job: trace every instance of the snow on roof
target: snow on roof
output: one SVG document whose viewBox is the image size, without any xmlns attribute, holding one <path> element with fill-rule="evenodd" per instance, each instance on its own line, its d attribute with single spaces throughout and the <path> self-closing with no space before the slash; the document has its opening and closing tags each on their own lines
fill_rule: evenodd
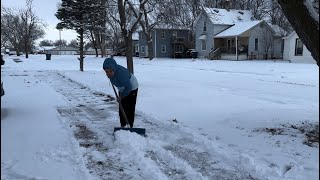
<svg viewBox="0 0 320 180">
<path fill-rule="evenodd" d="M 216 35 L 215 38 L 228 37 L 238 36 L 245 32 L 246 31 L 252 28 L 258 24 L 259 24 L 264 21 L 262 20 L 258 20 L 260 21 L 256 21 L 242 22 L 237 23 L 229 28 Z"/>
<path fill-rule="evenodd" d="M 40 45 L 39 50 L 50 50 L 56 48 L 56 46 L 41 46 Z"/>
<path fill-rule="evenodd" d="M 269 26 L 273 29 L 276 34 L 276 35 L 281 36 L 287 36 L 288 34 L 289 33 L 280 27 L 280 26 L 268 23 Z"/>
<path fill-rule="evenodd" d="M 215 24 L 221 24 L 232 25 L 239 22 L 243 22 L 252 21 L 252 12 L 248 10 L 240 10 L 230 9 L 230 10 L 214 8 L 204 8 L 205 11 L 208 16 L 214 25 Z"/>
<path fill-rule="evenodd" d="M 132 40 L 139 40 L 139 33 L 137 32 L 133 32 L 132 36 Z"/>
<path fill-rule="evenodd" d="M 282 39 L 286 39 L 290 38 L 297 33 L 294 31 L 292 32 L 288 35 L 282 38 Z"/>
</svg>

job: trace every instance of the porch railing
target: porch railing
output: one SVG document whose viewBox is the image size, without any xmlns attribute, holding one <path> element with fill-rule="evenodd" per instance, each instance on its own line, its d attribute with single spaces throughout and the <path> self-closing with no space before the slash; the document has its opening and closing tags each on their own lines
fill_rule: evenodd
<svg viewBox="0 0 320 180">
<path fill-rule="evenodd" d="M 214 59 L 219 59 L 221 56 L 221 49 L 219 48 L 218 48 L 211 50 L 209 53 L 209 59 L 213 60 Z"/>
<path fill-rule="evenodd" d="M 230 47 L 220 47 L 221 51 L 221 54 L 236 54 L 236 47 L 234 46 Z M 242 48 L 238 48 L 238 54 L 246 54 L 248 53 L 248 49 L 247 47 L 249 46 L 242 46 Z"/>
<path fill-rule="evenodd" d="M 183 43 L 184 42 L 186 38 L 184 37 L 174 37 L 176 36 L 172 37 L 172 43 Z"/>
</svg>

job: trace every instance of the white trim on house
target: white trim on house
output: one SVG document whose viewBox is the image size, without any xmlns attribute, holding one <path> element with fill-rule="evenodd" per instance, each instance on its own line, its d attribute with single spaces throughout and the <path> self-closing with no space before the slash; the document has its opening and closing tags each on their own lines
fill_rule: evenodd
<svg viewBox="0 0 320 180">
<path fill-rule="evenodd" d="M 207 38 L 207 36 L 205 35 L 200 35 L 199 39 L 202 40 L 206 40 Z"/>
</svg>

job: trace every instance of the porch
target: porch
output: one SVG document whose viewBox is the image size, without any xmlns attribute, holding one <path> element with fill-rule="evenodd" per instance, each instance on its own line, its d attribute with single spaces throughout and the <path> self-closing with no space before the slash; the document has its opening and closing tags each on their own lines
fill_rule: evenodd
<svg viewBox="0 0 320 180">
<path fill-rule="evenodd" d="M 240 60 L 249 59 L 248 51 L 249 37 L 235 37 L 233 38 L 215 38 L 214 41 L 214 45 L 215 49 L 211 49 L 213 50 L 209 53 L 209 59 L 216 59 L 235 60 Z"/>
</svg>

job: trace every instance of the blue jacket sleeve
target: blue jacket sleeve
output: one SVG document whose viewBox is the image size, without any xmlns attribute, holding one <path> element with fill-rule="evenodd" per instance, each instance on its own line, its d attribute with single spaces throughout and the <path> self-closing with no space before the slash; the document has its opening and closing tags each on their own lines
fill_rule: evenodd
<svg viewBox="0 0 320 180">
<path fill-rule="evenodd" d="M 130 80 L 131 74 L 128 72 L 129 73 L 123 72 L 119 74 L 119 79 L 121 83 L 122 85 L 123 83 L 124 89 L 121 93 L 121 95 L 125 97 L 128 96 L 132 89 L 132 85 Z"/>
</svg>

